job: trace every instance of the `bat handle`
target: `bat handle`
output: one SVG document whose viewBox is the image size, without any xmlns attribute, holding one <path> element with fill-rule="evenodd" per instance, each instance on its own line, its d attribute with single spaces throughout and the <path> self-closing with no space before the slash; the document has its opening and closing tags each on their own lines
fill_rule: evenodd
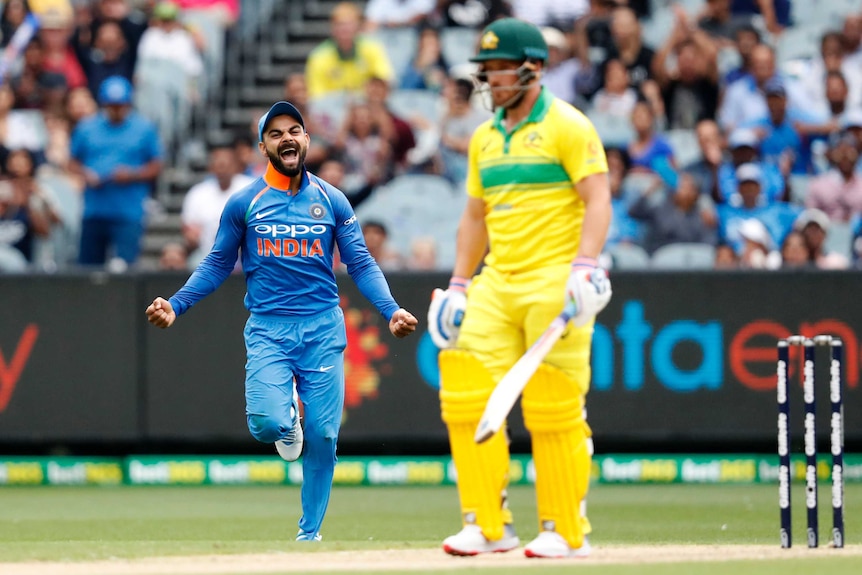
<svg viewBox="0 0 862 575">
<path fill-rule="evenodd" d="M 558 317 L 564 324 L 571 320 L 577 312 L 577 307 L 574 301 L 569 301 L 566 305 L 561 313 Z"/>
</svg>

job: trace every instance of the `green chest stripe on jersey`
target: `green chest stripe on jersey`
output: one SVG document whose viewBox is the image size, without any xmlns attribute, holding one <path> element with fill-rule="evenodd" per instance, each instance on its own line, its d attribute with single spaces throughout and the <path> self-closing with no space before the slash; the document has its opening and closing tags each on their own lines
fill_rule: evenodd
<svg viewBox="0 0 862 575">
<path fill-rule="evenodd" d="M 535 189 L 537 185 L 562 184 L 571 185 L 569 177 L 561 164 L 553 162 L 516 162 L 511 163 L 483 166 L 479 168 L 481 182 L 487 194 L 502 191 L 493 189 L 503 187 L 514 192 L 513 188 L 524 187 L 524 191 Z"/>
</svg>

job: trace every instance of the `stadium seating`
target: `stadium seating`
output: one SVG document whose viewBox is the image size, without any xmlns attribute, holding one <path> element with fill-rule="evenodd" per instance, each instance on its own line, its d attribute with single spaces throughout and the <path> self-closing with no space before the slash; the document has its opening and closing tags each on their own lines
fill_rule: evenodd
<svg viewBox="0 0 862 575">
<path fill-rule="evenodd" d="M 810 177 L 807 175 L 803 175 L 791 174 L 788 178 L 788 185 L 790 188 L 790 202 L 799 205 L 804 205 L 805 199 L 807 195 L 808 188 L 810 181 Z"/>
<path fill-rule="evenodd" d="M 369 36 L 379 41 L 384 47 L 394 72 L 397 84 L 409 64 L 415 55 L 418 43 L 418 35 L 415 29 L 411 28 L 382 28 L 372 32 Z"/>
<path fill-rule="evenodd" d="M 715 259 L 715 249 L 713 245 L 697 243 L 674 243 L 663 246 L 654 252 L 651 259 L 651 267 L 657 269 L 700 270 L 713 268 Z"/>
<path fill-rule="evenodd" d="M 824 249 L 828 253 L 837 253 L 843 255 L 852 261 L 853 257 L 852 252 L 853 234 L 853 230 L 851 225 L 845 222 L 831 221 L 825 241 Z"/>
<path fill-rule="evenodd" d="M 190 127 L 192 102 L 190 81 L 183 67 L 174 61 L 164 59 L 140 59 L 137 64 L 135 74 L 135 91 L 134 102 L 136 109 L 155 123 L 169 153 L 178 142 L 183 141 Z"/>
<path fill-rule="evenodd" d="M 28 270 L 29 264 L 25 257 L 17 250 L 8 246 L 0 244 L 0 273 L 23 273 Z"/>
<path fill-rule="evenodd" d="M 387 101 L 388 105 L 395 114 L 408 121 L 417 116 L 436 126 L 444 111 L 445 103 L 438 94 L 425 90 L 416 90 L 400 89 L 391 92 Z"/>
<path fill-rule="evenodd" d="M 820 38 L 829 26 L 817 21 L 787 29 L 779 36 L 776 46 L 777 62 L 781 67 L 794 60 L 804 60 L 816 56 L 819 52 Z"/>
<path fill-rule="evenodd" d="M 593 111 L 589 111 L 587 115 L 592 122 L 603 144 L 607 147 L 620 147 L 625 148 L 634 137 L 634 131 L 628 118 Z"/>
<path fill-rule="evenodd" d="M 641 247 L 635 244 L 621 243 L 607 248 L 605 252 L 611 256 L 611 269 L 628 270 L 635 270 L 648 268 L 650 264 L 650 258 L 648 253 Z"/>
<path fill-rule="evenodd" d="M 702 158 L 702 154 L 697 139 L 696 133 L 692 130 L 675 129 L 665 132 L 664 135 L 673 150 L 675 162 L 678 168 L 683 168 L 696 162 Z"/>
<path fill-rule="evenodd" d="M 414 238 L 429 236 L 435 238 L 438 250 L 438 268 L 450 270 L 454 263 L 455 249 L 454 240 L 460 215 L 466 202 L 466 196 L 455 191 L 450 183 L 442 177 L 433 175 L 402 175 L 376 190 L 370 198 L 355 210 L 360 221 L 375 220 L 382 222 L 388 229 L 390 246 L 400 252 L 405 258 L 409 256 L 410 245 Z"/>
<path fill-rule="evenodd" d="M 450 27 L 442 29 L 440 36 L 442 55 L 449 67 L 462 65 L 469 62 L 469 58 L 475 51 L 475 47 L 478 35 L 477 31 L 469 28 L 457 27 Z"/>
</svg>

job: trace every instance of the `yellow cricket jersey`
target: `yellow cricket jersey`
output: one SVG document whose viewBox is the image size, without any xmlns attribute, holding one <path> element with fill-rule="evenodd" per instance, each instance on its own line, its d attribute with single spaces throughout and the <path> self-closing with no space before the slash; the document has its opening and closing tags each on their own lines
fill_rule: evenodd
<svg viewBox="0 0 862 575">
<path fill-rule="evenodd" d="M 575 190 L 575 184 L 586 176 L 607 171 L 607 162 L 601 141 L 590 121 L 577 109 L 552 95 L 547 89 L 543 88 L 540 96 L 528 117 L 507 134 L 503 122 L 503 109 L 477 129 L 470 140 L 467 191 L 470 196 L 483 199 L 486 207 L 486 223 L 491 249 L 484 263 L 503 273 L 523 272 L 546 266 L 571 262 L 577 254 L 586 205 Z"/>
<path fill-rule="evenodd" d="M 359 36 L 356 40 L 353 54 L 342 55 L 333 40 L 326 40 L 315 48 L 309 56 L 306 66 L 306 74 L 309 97 L 314 98 L 333 92 L 343 91 L 361 93 L 370 78 L 377 77 L 391 82 L 393 76 L 393 70 L 383 47 L 379 42 Z"/>
</svg>

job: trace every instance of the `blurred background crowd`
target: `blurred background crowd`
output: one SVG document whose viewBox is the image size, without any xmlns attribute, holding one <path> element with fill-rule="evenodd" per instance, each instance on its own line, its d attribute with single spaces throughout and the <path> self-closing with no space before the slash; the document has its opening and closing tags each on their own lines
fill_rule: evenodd
<svg viewBox="0 0 862 575">
<path fill-rule="evenodd" d="M 611 268 L 852 269 L 862 265 L 862 0 L 368 0 L 364 2 L 266 0 L 4 0 L 0 22 L 0 272 L 53 271 L 98 265 L 117 272 L 129 269 L 189 269 L 210 249 L 226 198 L 259 175 L 265 166 L 257 150 L 256 122 L 271 99 L 290 99 L 303 112 L 312 141 L 307 167 L 343 190 L 358 212 L 371 253 L 388 270 L 449 270 L 453 262 L 456 224 L 465 199 L 466 151 L 471 132 L 491 115 L 469 62 L 482 27 L 496 17 L 517 16 L 540 26 L 551 53 L 542 80 L 548 90 L 582 110 L 595 124 L 607 151 L 615 212 L 603 262 Z M 291 65 L 269 66 L 280 56 Z"/>
</svg>

